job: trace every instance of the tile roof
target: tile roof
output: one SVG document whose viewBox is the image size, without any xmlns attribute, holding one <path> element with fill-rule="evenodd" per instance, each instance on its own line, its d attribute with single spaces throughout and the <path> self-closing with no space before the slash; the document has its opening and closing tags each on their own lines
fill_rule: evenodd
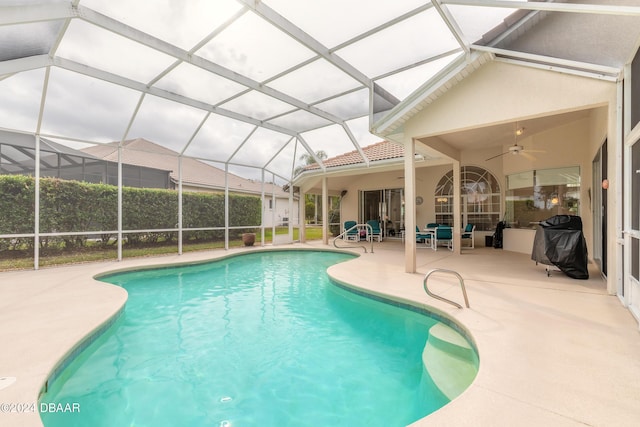
<svg viewBox="0 0 640 427">
<path fill-rule="evenodd" d="M 386 160 L 397 158 L 402 158 L 404 155 L 404 147 L 396 143 L 389 141 L 382 141 L 362 148 L 363 153 L 367 156 L 370 162 Z M 355 164 L 364 163 L 362 158 L 357 150 L 352 151 L 322 161 L 327 168 L 334 167 L 345 166 Z M 319 169 L 319 165 L 315 164 L 306 166 L 304 170 L 312 170 Z"/>
<path fill-rule="evenodd" d="M 167 148 L 142 138 L 124 141 L 123 160 L 124 164 L 147 167 L 169 171 L 171 179 L 177 183 L 179 179 L 178 174 L 178 153 Z M 193 158 L 183 157 L 182 164 L 182 173 L 183 185 L 219 190 L 224 190 L 225 182 L 225 171 Z M 262 182 L 246 179 L 230 173 L 228 174 L 229 188 L 234 191 L 260 194 L 262 190 Z M 82 151 L 106 160 L 118 162 L 118 142 L 106 143 L 82 149 Z M 265 183 L 265 192 L 269 194 L 275 189 L 275 193 L 283 196 L 284 192 L 281 187 Z"/>
</svg>

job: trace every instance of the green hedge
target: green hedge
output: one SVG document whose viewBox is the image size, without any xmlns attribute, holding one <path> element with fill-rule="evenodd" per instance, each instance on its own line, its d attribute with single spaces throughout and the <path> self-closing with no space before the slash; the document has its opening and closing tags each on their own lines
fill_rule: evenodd
<svg viewBox="0 0 640 427">
<path fill-rule="evenodd" d="M 108 230 L 117 230 L 117 186 L 63 180 L 52 178 L 41 178 L 40 183 L 40 232 L 74 232 Z M 123 230 L 178 228 L 178 196 L 176 191 L 124 187 L 123 192 Z M 0 175 L 0 234 L 25 234 L 34 232 L 35 182 L 33 177 L 17 175 Z M 183 193 L 183 228 L 224 227 L 224 194 Z M 260 225 L 261 206 L 260 197 L 231 194 L 229 199 L 230 226 L 256 227 Z M 177 232 L 125 233 L 127 244 L 150 243 L 177 239 Z M 59 238 L 43 238 L 40 245 L 45 246 L 62 241 L 66 249 L 85 245 L 86 236 L 63 236 Z M 194 240 L 208 240 L 220 238 L 225 234 L 221 231 L 186 231 L 183 239 Z M 107 244 L 115 235 L 98 236 L 102 243 Z M 13 244 L 28 244 L 29 239 L 13 239 Z M 234 236 L 243 231 L 232 231 Z"/>
</svg>

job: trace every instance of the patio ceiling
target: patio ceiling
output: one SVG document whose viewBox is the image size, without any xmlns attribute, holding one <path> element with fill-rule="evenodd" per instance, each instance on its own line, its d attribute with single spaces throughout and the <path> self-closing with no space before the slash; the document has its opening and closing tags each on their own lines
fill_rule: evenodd
<svg viewBox="0 0 640 427">
<path fill-rule="evenodd" d="M 443 92 L 435 83 L 450 75 L 462 76 L 481 60 L 505 60 L 598 78 L 617 79 L 625 62 L 636 48 L 640 29 L 640 8 L 634 0 L 609 0 L 573 2 L 530 2 L 506 0 L 393 0 L 322 0 L 312 1 L 280 0 L 184 0 L 178 1 L 128 0 L 0 0 L 0 129 L 36 134 L 77 149 L 83 146 L 142 137 L 187 156 L 228 165 L 233 173 L 253 179 L 265 170 L 283 184 L 291 179 L 303 153 L 326 152 L 329 157 L 354 150 L 361 152 L 364 166 L 369 163 L 361 148 L 379 140 L 368 132 L 372 123 L 383 123 L 389 130 L 401 125 L 406 109 Z"/>
</svg>

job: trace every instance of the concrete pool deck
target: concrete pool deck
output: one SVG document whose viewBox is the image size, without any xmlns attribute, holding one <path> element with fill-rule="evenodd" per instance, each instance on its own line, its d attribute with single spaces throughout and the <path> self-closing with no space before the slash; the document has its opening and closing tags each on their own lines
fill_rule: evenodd
<svg viewBox="0 0 640 427">
<path fill-rule="evenodd" d="M 330 267 L 329 274 L 339 281 L 399 300 L 430 307 L 454 319 L 469 331 L 479 351 L 480 369 L 474 382 L 464 393 L 442 409 L 414 424 L 418 426 L 548 426 L 636 426 L 640 417 L 640 333 L 637 322 L 616 296 L 607 295 L 605 283 L 593 269 L 588 280 L 574 280 L 557 271 L 548 278 L 543 265 L 536 266 L 528 255 L 488 248 L 465 249 L 459 257 L 446 250 L 419 249 L 417 256 L 418 274 L 405 274 L 403 247 L 399 242 L 374 243 L 374 254 L 362 254 L 357 259 Z M 4 387 L 10 380 L 0 381 L 0 425 L 15 427 L 42 426 L 39 415 L 32 412 L 17 413 L 19 405 L 37 405 L 38 394 L 54 367 L 83 338 L 98 328 L 126 302 L 126 291 L 94 280 L 92 276 L 114 270 L 208 260 L 262 248 L 254 247 L 247 249 L 222 250 L 149 258 L 130 259 L 120 262 L 104 262 L 28 271 L 0 272 L 0 379 L 16 377 L 15 383 Z M 447 268 L 459 272 L 465 281 L 471 308 L 460 309 L 427 296 L 422 287 L 423 276 L 432 268 Z M 454 277 L 435 273 L 429 280 L 430 287 L 436 293 L 463 304 L 460 286 Z M 305 244 L 283 245 L 266 249 L 334 249 L 317 242 Z"/>
</svg>

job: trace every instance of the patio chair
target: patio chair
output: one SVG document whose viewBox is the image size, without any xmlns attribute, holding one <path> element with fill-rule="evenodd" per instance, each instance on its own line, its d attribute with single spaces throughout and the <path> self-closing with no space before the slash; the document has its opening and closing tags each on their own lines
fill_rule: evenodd
<svg viewBox="0 0 640 427">
<path fill-rule="evenodd" d="M 359 241 L 360 237 L 360 235 L 358 227 L 356 227 L 357 223 L 356 221 L 345 221 L 344 226 L 344 230 L 347 233 L 343 235 L 343 239 L 346 240 Z"/>
<path fill-rule="evenodd" d="M 475 225 L 468 223 L 463 231 L 461 235 L 461 241 L 465 241 L 466 240 L 470 241 L 470 245 L 469 248 L 474 248 L 475 246 L 475 236 L 474 238 Z"/>
<path fill-rule="evenodd" d="M 437 250 L 439 243 L 446 243 L 449 250 L 453 250 L 453 244 L 452 227 L 440 225 L 440 226 L 436 227 L 434 235 L 434 242 L 432 246 L 434 250 Z"/>
<path fill-rule="evenodd" d="M 432 233 L 425 233 L 421 232 L 417 225 L 416 228 L 416 242 L 418 243 L 422 243 L 424 242 L 426 247 L 432 248 Z"/>
<path fill-rule="evenodd" d="M 371 232 L 367 226 L 367 240 L 370 241 L 370 239 L 376 238 L 377 236 L 378 242 L 382 242 L 382 233 L 379 222 L 375 220 L 369 220 L 368 219 L 367 224 L 372 227 L 371 228 Z"/>
</svg>

